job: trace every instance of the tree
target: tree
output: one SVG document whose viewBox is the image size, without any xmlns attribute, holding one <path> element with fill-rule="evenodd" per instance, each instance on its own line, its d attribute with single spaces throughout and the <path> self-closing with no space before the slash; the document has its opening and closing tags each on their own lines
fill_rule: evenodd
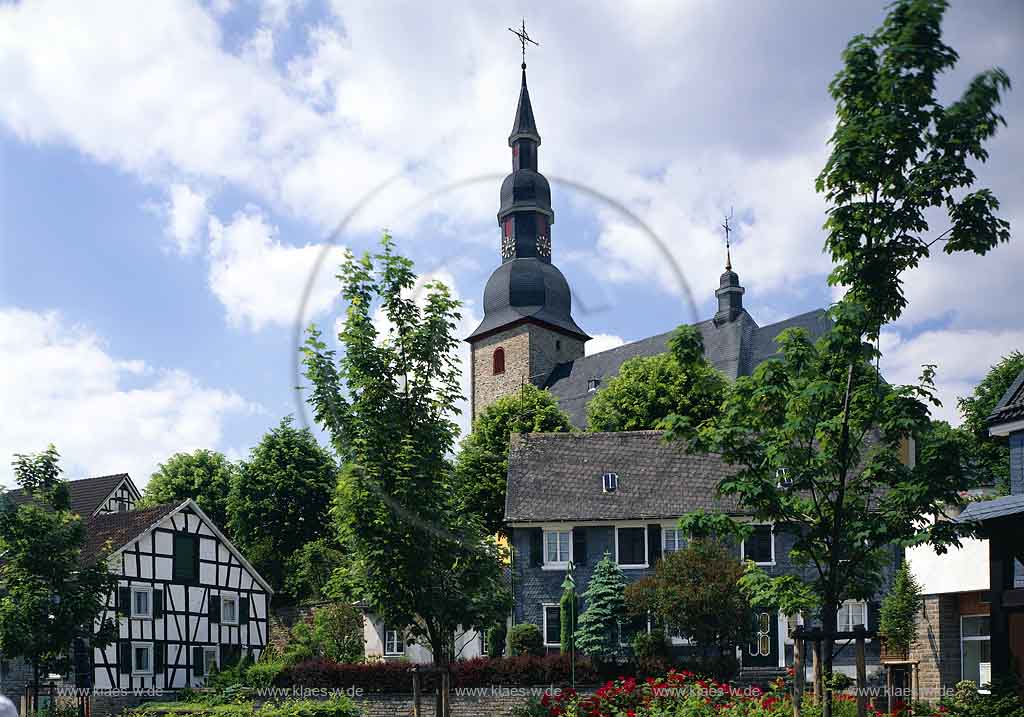
<svg viewBox="0 0 1024 717">
<path fill-rule="evenodd" d="M 567 654 L 573 652 L 574 648 L 573 644 L 575 631 L 578 620 L 578 600 L 575 590 L 575 584 L 565 584 L 560 601 L 560 653 Z"/>
<path fill-rule="evenodd" d="M 333 595 L 331 590 L 332 578 L 337 571 L 347 566 L 347 557 L 341 548 L 330 535 L 313 540 L 298 548 L 287 561 L 284 567 L 284 580 L 286 592 L 297 600 L 308 600 L 317 601 L 329 597 L 350 597 L 346 594 Z"/>
<path fill-rule="evenodd" d="M 234 541 L 276 591 L 285 592 L 286 580 L 285 567 L 296 552 L 325 533 L 331 500 L 337 480 L 337 466 L 329 451 L 323 448 L 308 429 L 295 428 L 289 415 L 265 435 L 243 463 L 232 485 L 227 504 L 229 528 Z"/>
<path fill-rule="evenodd" d="M 910 569 L 909 562 L 903 562 L 895 576 L 892 590 L 882 602 L 879 629 L 880 634 L 886 642 L 887 646 L 897 651 L 908 651 L 916 635 L 916 620 L 923 606 L 921 589 Z"/>
<path fill-rule="evenodd" d="M 620 636 L 625 615 L 624 593 L 628 581 L 619 565 L 606 552 L 600 561 L 596 564 L 583 598 L 587 607 L 579 617 L 576 633 L 576 646 L 584 654 L 598 660 L 613 660 L 621 656 Z"/>
<path fill-rule="evenodd" d="M 838 116 L 830 157 L 816 184 L 829 201 L 826 246 L 835 264 L 829 283 L 846 287 L 844 298 L 829 312 L 835 325 L 815 344 L 803 332 L 791 330 L 780 334 L 781 359 L 768 361 L 733 384 L 719 414 L 697 427 L 685 417 L 671 421 L 673 435 L 689 440 L 689 450 L 717 452 L 738 470 L 718 484 L 719 493 L 736 496 L 743 508 L 794 537 L 791 559 L 811 573 L 810 587 L 791 577 L 755 579 L 752 600 L 779 599 L 817 610 L 823 629 L 824 673 L 831 674 L 838 606 L 847 598 L 866 599 L 877 591 L 890 545 L 929 543 L 941 552 L 971 528 L 941 519 L 946 505 L 961 505 L 959 480 L 947 470 L 958 447 L 950 442 L 932 444 L 929 454 L 913 470 L 899 462 L 898 448 L 906 436 L 918 437 L 930 431 L 929 406 L 937 404 L 933 387 L 934 366 L 925 366 L 917 386 L 888 386 L 877 373 L 878 350 L 874 346 L 884 325 L 899 318 L 906 305 L 902 274 L 928 257 L 931 246 L 942 238 L 946 253 L 969 251 L 982 254 L 1009 237 L 1008 223 L 994 215 L 999 203 L 988 189 L 968 191 L 976 178 L 968 163 L 987 159 L 984 144 L 1004 120 L 994 111 L 1010 81 L 1002 70 L 990 70 L 974 78 L 961 98 L 945 108 L 934 99 L 936 76 L 955 65 L 957 54 L 941 41 L 940 23 L 947 4 L 942 0 L 897 0 L 877 33 L 853 38 L 843 55 L 844 66 L 830 86 Z M 933 239 L 924 214 L 943 206 L 951 226 Z M 831 716 L 831 695 L 827 694 L 822 713 Z"/>
<path fill-rule="evenodd" d="M 687 637 L 706 655 L 715 647 L 723 655 L 745 639 L 749 626 L 749 604 L 738 584 L 744 569 L 723 544 L 709 539 L 697 539 L 684 548 L 668 555 L 657 563 L 654 574 L 630 585 L 625 592 L 626 607 L 633 616 L 653 615 L 661 624 L 671 626 Z"/>
<path fill-rule="evenodd" d="M 464 497 L 466 509 L 480 517 L 487 533 L 502 532 L 505 503 L 508 462 L 509 439 L 511 433 L 554 432 L 567 432 L 573 430 L 569 418 L 558 406 L 557 402 L 549 392 L 528 383 L 517 393 L 501 397 L 484 409 L 474 422 L 472 433 L 463 440 L 456 464 L 456 473 L 460 494 Z"/>
<path fill-rule="evenodd" d="M 238 473 L 238 466 L 229 461 L 222 453 L 205 449 L 199 449 L 190 453 L 176 453 L 158 467 L 145 488 L 140 507 L 153 506 L 192 498 L 220 529 L 227 529 L 227 505 L 229 493 Z"/>
<path fill-rule="evenodd" d="M 973 478 L 981 485 L 997 485 L 1002 493 L 1009 493 L 1009 449 L 1007 436 L 989 436 L 987 420 L 1001 397 L 1024 368 L 1024 355 L 1019 351 L 1013 351 L 992 367 L 970 396 L 958 398 L 958 406 L 964 421 L 960 427 L 965 436 L 964 446 L 965 458 Z"/>
<path fill-rule="evenodd" d="M 661 428 L 661 421 L 670 415 L 684 415 L 699 423 L 714 414 L 723 397 L 728 382 L 704 357 L 702 336 L 696 328 L 682 324 L 669 342 L 670 352 L 648 357 L 635 357 L 625 362 L 617 375 L 598 391 L 588 405 L 588 428 L 592 431 L 629 431 Z"/>
<path fill-rule="evenodd" d="M 70 665 L 69 656 L 76 641 L 85 640 L 93 647 L 106 647 L 117 637 L 117 624 L 109 619 L 97 620 L 104 610 L 107 597 L 116 586 L 116 577 L 110 572 L 104 552 L 90 565 L 83 565 L 82 551 L 87 541 L 81 517 L 71 511 L 68 484 L 60 479 L 59 455 L 52 444 L 44 452 L 33 455 L 16 455 L 13 464 L 16 480 L 31 500 L 16 507 L 8 502 L 0 516 L 0 652 L 7 657 L 23 657 L 33 668 L 33 693 L 37 698 L 40 674 L 52 671 L 65 672 Z"/>
<path fill-rule="evenodd" d="M 343 663 L 358 663 L 364 656 L 365 639 L 362 613 L 346 601 L 323 606 L 314 612 L 313 633 L 319 646 L 320 654 L 333 661 Z"/>
<path fill-rule="evenodd" d="M 392 239 L 385 234 L 380 253 L 357 260 L 348 253 L 339 274 L 347 309 L 338 338 L 345 350 L 340 360 L 311 326 L 304 349 L 305 374 L 311 385 L 310 404 L 345 465 L 331 512 L 341 542 L 358 566 L 360 596 L 389 624 L 407 626 L 412 639 L 428 643 L 436 664 L 444 665 L 454 659 L 456 629 L 486 629 L 507 613 L 511 603 L 502 578 L 501 552 L 493 538 L 486 535 L 479 518 L 464 511 L 449 458 L 459 431 L 454 419 L 460 394 L 455 331 L 459 305 L 442 282 L 425 283 L 419 304 L 412 291 L 417 282 L 410 261 L 395 253 Z M 381 316 L 387 322 L 387 331 L 378 331 Z"/>
</svg>

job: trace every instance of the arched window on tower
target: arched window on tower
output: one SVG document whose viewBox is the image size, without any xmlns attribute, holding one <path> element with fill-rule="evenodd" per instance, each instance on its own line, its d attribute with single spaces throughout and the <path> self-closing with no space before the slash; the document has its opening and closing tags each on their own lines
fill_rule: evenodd
<svg viewBox="0 0 1024 717">
<path fill-rule="evenodd" d="M 492 372 L 494 375 L 503 374 L 505 371 L 505 353 L 503 348 L 501 347 L 494 350 L 492 361 Z"/>
</svg>

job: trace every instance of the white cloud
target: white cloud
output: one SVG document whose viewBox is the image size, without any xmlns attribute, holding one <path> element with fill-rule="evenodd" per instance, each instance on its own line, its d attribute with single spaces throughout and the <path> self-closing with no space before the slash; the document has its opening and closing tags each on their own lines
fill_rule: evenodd
<svg viewBox="0 0 1024 717">
<path fill-rule="evenodd" d="M 1015 350 L 1024 350 L 1024 329 L 1015 328 L 1000 330 L 943 329 L 925 331 L 911 338 L 905 338 L 895 331 L 883 332 L 881 344 L 882 357 L 881 370 L 887 380 L 899 384 L 916 384 L 924 364 L 937 364 L 936 384 L 942 407 L 933 410 L 933 416 L 957 425 L 962 421 L 957 409 L 956 399 L 970 394 L 992 366 L 1003 357 Z"/>
<path fill-rule="evenodd" d="M 206 387 L 185 371 L 154 367 L 142 361 L 118 358 L 108 351 L 100 337 L 85 327 L 70 324 L 56 312 L 40 313 L 8 307 L 0 311 L 0 392 L 6 409 L 0 413 L 0 454 L 4 458 L 0 474 L 0 484 L 13 482 L 8 460 L 15 453 L 37 452 L 53 442 L 61 453 L 66 477 L 74 478 L 128 471 L 139 484 L 145 484 L 156 465 L 174 452 L 218 445 L 229 416 L 259 410 L 235 392 Z"/>
<path fill-rule="evenodd" d="M 209 286 L 226 310 L 228 322 L 233 326 L 257 331 L 268 325 L 291 326 L 297 321 L 305 323 L 328 308 L 337 294 L 338 286 L 334 274 L 344 252 L 342 247 L 325 248 L 324 244 L 308 244 L 296 247 L 281 243 L 277 230 L 257 207 L 250 205 L 243 211 L 236 213 L 227 225 L 214 216 L 209 219 Z M 298 316 L 304 292 L 311 280 L 312 286 L 302 316 Z"/>
<path fill-rule="evenodd" d="M 624 340 L 621 336 L 606 334 L 597 334 L 588 341 L 585 346 L 585 351 L 586 355 L 590 355 L 611 349 L 624 344 Z"/>
<path fill-rule="evenodd" d="M 194 190 L 185 184 L 174 183 L 168 187 L 169 201 L 156 207 L 157 212 L 164 217 L 166 224 L 164 232 L 165 236 L 173 245 L 180 255 L 192 255 L 198 248 L 200 239 L 205 228 L 208 212 L 206 194 Z"/>
</svg>

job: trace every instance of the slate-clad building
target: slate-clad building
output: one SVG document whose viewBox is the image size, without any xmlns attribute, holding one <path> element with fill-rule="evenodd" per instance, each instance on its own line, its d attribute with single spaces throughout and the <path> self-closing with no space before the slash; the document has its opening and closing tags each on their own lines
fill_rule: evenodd
<svg viewBox="0 0 1024 717">
<path fill-rule="evenodd" d="M 223 667 L 244 657 L 257 658 L 267 643 L 268 614 L 272 589 L 193 500 L 141 509 L 134 507 L 141 494 L 127 474 L 70 481 L 71 509 L 82 517 L 87 539 L 82 555 L 82 564 L 91 564 L 107 550 L 112 571 L 118 576 L 117 588 L 108 596 L 102 617 L 118 621 L 118 640 L 103 649 L 84 644 L 68 645 L 74 664 L 71 677 L 78 686 L 100 689 L 171 689 L 202 686 L 214 665 Z M 0 691 L 16 699 L 32 676 L 21 660 L 0 661 Z M 12 491 L 5 496 L 16 505 L 29 500 L 22 491 Z"/>
<path fill-rule="evenodd" d="M 579 591 L 584 591 L 595 563 L 607 551 L 631 577 L 645 576 L 665 552 L 679 549 L 686 541 L 675 526 L 680 516 L 698 508 L 736 513 L 738 507 L 715 496 L 715 487 L 730 469 L 716 456 L 687 456 L 680 446 L 664 443 L 656 431 L 626 433 L 533 434 L 513 437 L 509 460 L 506 513 L 513 551 L 514 622 L 533 622 L 542 628 L 546 644 L 555 650 L 558 640 L 558 603 L 567 566 L 574 563 Z M 540 137 L 527 85 L 524 63 L 519 99 L 509 145 L 512 151 L 512 171 L 502 184 L 497 219 L 500 232 L 500 262 L 484 288 L 482 321 L 468 338 L 472 356 L 471 410 L 474 418 L 497 398 L 514 393 L 527 381 L 550 391 L 577 428 L 586 428 L 588 403 L 628 359 L 665 353 L 678 320 L 666 315 L 666 332 L 588 356 L 584 350 L 590 335 L 573 319 L 570 286 L 553 262 L 554 237 L 550 187 L 539 170 Z M 727 255 L 715 294 L 718 306 L 714 315 L 695 325 L 702 334 L 706 359 L 729 379 L 750 374 L 760 363 L 778 354 L 777 336 L 787 328 L 803 328 L 815 339 L 831 325 L 824 309 L 812 311 L 761 327 L 744 305 L 745 290 Z M 744 667 L 779 669 L 791 653 L 787 617 L 762 609 L 744 655 Z M 752 539 L 736 547 L 737 557 L 752 558 L 770 572 L 790 572 L 788 539 L 767 525 L 756 527 Z M 877 604 L 845 604 L 840 614 L 840 626 L 877 625 Z M 675 649 L 686 651 L 685 638 L 675 636 Z M 871 645 L 868 653 L 877 665 L 878 645 Z M 837 664 L 851 663 L 852 654 L 842 653 Z"/>
</svg>

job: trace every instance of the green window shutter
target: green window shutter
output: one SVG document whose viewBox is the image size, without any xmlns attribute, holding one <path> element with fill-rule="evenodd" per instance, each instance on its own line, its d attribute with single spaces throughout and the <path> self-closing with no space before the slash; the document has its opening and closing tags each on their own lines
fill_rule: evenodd
<svg viewBox="0 0 1024 717">
<path fill-rule="evenodd" d="M 209 597 L 208 612 L 208 618 L 211 623 L 219 623 L 221 619 L 221 599 L 219 595 L 212 595 Z"/>
<path fill-rule="evenodd" d="M 573 563 L 577 566 L 583 566 L 587 564 L 588 557 L 587 552 L 586 528 L 582 527 L 575 527 L 572 529 L 573 543 Z"/>
<path fill-rule="evenodd" d="M 250 614 L 250 602 L 248 597 L 240 597 L 238 603 L 238 619 L 239 625 L 244 625 L 249 622 Z"/>
<path fill-rule="evenodd" d="M 131 615 L 131 602 L 132 598 L 131 589 L 128 587 L 119 587 L 117 594 L 117 606 L 116 611 L 118 615 Z"/>
<path fill-rule="evenodd" d="M 543 553 L 544 549 L 543 542 L 543 530 L 540 528 L 529 528 L 530 552 L 530 563 L 532 567 L 541 567 L 543 564 Z"/>
<path fill-rule="evenodd" d="M 152 609 L 154 619 L 162 618 L 163 614 L 163 589 L 161 585 L 154 588 L 152 595 L 153 604 Z"/>
<path fill-rule="evenodd" d="M 121 674 L 131 674 L 132 663 L 131 643 L 127 641 L 119 641 L 117 645 L 118 649 L 118 669 Z"/>
<path fill-rule="evenodd" d="M 154 644 L 154 677 L 163 671 L 165 662 L 164 657 L 166 643 L 162 641 L 156 641 Z"/>
<path fill-rule="evenodd" d="M 185 582 L 195 582 L 198 578 L 198 541 L 194 536 L 175 533 L 173 540 L 173 579 Z"/>
<path fill-rule="evenodd" d="M 193 647 L 193 676 L 200 677 L 204 676 L 204 670 L 203 649 L 200 645 Z"/>
<path fill-rule="evenodd" d="M 650 524 L 648 527 L 648 563 L 652 568 L 657 561 L 662 558 L 662 537 L 660 524 Z"/>
</svg>

